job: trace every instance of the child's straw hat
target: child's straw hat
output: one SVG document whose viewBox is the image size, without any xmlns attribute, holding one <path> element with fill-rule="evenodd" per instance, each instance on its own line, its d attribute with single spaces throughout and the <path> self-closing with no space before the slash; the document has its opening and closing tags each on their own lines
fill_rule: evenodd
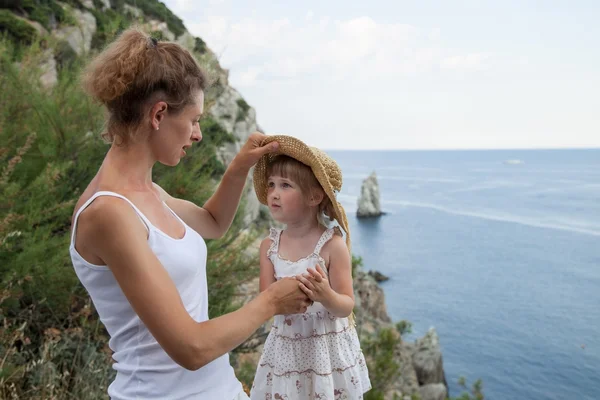
<svg viewBox="0 0 600 400">
<path fill-rule="evenodd" d="M 274 141 L 278 142 L 279 147 L 276 151 L 266 154 L 260 158 L 255 167 L 253 177 L 255 191 L 259 200 L 263 204 L 267 205 L 268 182 L 267 169 L 270 162 L 278 155 L 286 155 L 295 159 L 310 167 L 315 176 L 332 203 L 335 215 L 331 216 L 335 219 L 346 234 L 346 244 L 350 250 L 350 236 L 346 214 L 343 208 L 336 198 L 337 193 L 342 189 L 342 173 L 340 168 L 336 162 L 324 152 L 314 147 L 310 147 L 298 139 L 290 136 L 280 135 L 276 135 L 265 138 L 262 144 L 263 146 Z"/>
</svg>

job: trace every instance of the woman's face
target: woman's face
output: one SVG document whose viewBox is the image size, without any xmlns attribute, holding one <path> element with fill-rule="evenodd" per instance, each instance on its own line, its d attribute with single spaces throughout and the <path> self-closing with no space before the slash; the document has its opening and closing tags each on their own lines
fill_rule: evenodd
<svg viewBox="0 0 600 400">
<path fill-rule="evenodd" d="M 165 165 L 173 166 L 177 165 L 186 154 L 186 150 L 191 146 L 193 142 L 198 142 L 202 140 L 202 135 L 199 124 L 199 121 L 204 109 L 204 91 L 198 90 L 193 103 L 186 106 L 178 113 L 174 114 L 169 112 L 168 106 L 164 102 L 156 103 L 162 105 L 159 106 L 152 123 L 154 129 L 150 136 L 150 143 L 154 153 L 158 161 Z"/>
</svg>

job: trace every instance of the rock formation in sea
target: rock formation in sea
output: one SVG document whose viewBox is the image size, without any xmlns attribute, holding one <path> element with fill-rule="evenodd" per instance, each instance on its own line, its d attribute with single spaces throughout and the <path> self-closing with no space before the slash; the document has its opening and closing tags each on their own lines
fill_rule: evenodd
<svg viewBox="0 0 600 400">
<path fill-rule="evenodd" d="M 361 189 L 361 193 L 358 202 L 357 217 L 361 218 L 376 217 L 380 216 L 384 213 L 381 211 L 380 198 L 380 191 L 375 171 L 370 176 L 363 181 Z"/>
</svg>

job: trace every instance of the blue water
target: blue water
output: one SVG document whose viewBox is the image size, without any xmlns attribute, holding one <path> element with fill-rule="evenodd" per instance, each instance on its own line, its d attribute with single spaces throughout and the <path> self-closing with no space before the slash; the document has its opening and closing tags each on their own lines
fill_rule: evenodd
<svg viewBox="0 0 600 400">
<path fill-rule="evenodd" d="M 413 322 L 413 331 L 408 340 L 422 335 L 433 325 L 439 333 L 451 395 L 456 396 L 462 392 L 456 381 L 464 375 L 469 383 L 481 377 L 487 400 L 517 399 L 600 400 L 600 150 L 450 151 L 328 152 L 339 162 L 344 174 L 344 186 L 338 198 L 348 211 L 353 243 L 353 252 L 363 257 L 366 269 L 376 269 L 389 276 L 390 280 L 382 284 L 389 314 L 395 321 L 405 319 Z M 356 220 L 356 203 L 362 180 L 375 170 L 380 184 L 383 210 L 390 214 L 374 221 Z M 506 164 L 509 159 L 523 160 L 521 164 Z"/>
</svg>

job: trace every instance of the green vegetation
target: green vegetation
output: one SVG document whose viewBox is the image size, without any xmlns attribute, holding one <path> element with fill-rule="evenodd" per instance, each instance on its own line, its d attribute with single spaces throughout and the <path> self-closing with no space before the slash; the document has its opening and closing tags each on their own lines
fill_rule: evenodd
<svg viewBox="0 0 600 400">
<path fill-rule="evenodd" d="M 125 0 L 125 3 L 138 8 L 142 10 L 146 16 L 152 17 L 161 21 L 166 22 L 169 30 L 174 33 L 177 38 L 185 32 L 185 27 L 181 19 L 174 14 L 167 8 L 165 4 L 157 0 Z M 120 10 L 119 5 L 116 1 L 116 10 Z"/>
<path fill-rule="evenodd" d="M 195 42 L 194 51 L 195 51 L 201 55 L 206 53 L 207 51 L 207 46 L 206 44 L 201 38 L 197 37 L 195 38 Z"/>
<path fill-rule="evenodd" d="M 22 7 L 28 14 L 29 19 L 39 22 L 42 26 L 48 30 L 52 29 L 56 23 L 63 24 L 72 25 L 76 23 L 74 17 L 64 8 L 57 2 L 53 0 L 22 0 Z M 70 2 L 71 5 L 79 6 L 79 3 L 75 2 Z M 67 0 L 62 3 L 69 3 Z"/>
<path fill-rule="evenodd" d="M 400 374 L 400 364 L 394 359 L 395 348 L 401 341 L 400 335 L 394 329 L 389 328 L 380 330 L 372 337 L 361 337 L 361 343 L 368 362 L 369 375 L 373 389 L 366 393 L 364 397 L 365 400 L 383 400 L 385 393 L 389 388 L 398 378 Z"/>
<path fill-rule="evenodd" d="M 236 102 L 239 108 L 238 111 L 236 118 L 236 121 L 241 121 L 245 119 L 247 115 L 250 108 L 250 107 L 247 103 L 243 98 L 239 98 Z"/>
<path fill-rule="evenodd" d="M 106 389 L 113 376 L 106 333 L 95 312 L 87 294 L 75 275 L 69 258 L 70 220 L 75 202 L 97 170 L 108 146 L 99 139 L 104 123 L 104 111 L 81 91 L 78 79 L 83 61 L 75 57 L 59 69 L 58 83 L 51 89 L 41 87 L 39 65 L 45 50 L 35 42 L 31 46 L 19 47 L 20 65 L 15 65 L 13 56 L 18 46 L 13 40 L 3 39 L 0 43 L 0 190 L 0 320 L 0 398 L 39 399 L 83 398 L 87 399 L 106 398 Z M 155 180 L 172 194 L 201 204 L 209 197 L 224 167 L 216 155 L 216 149 L 234 138 L 209 116 L 201 121 L 204 139 L 177 168 L 155 168 Z M 237 215 L 231 230 L 223 239 L 208 241 L 209 256 L 207 271 L 210 288 L 210 315 L 214 317 L 240 306 L 234 297 L 235 288 L 245 277 L 257 275 L 258 262 L 243 253 L 253 235 L 239 240 L 242 215 Z"/>
<path fill-rule="evenodd" d="M 396 329 L 400 334 L 401 335 L 406 335 L 412 333 L 412 323 L 408 321 L 404 320 L 402 320 L 395 324 L 396 328 Z"/>
<path fill-rule="evenodd" d="M 464 377 L 460 377 L 458 383 L 465 391 L 458 397 L 452 399 L 454 400 L 484 400 L 483 389 L 483 384 L 481 379 L 476 380 L 470 389 L 467 386 L 466 380 Z"/>
<path fill-rule="evenodd" d="M 0 9 L 0 32 L 7 36 L 8 39 L 22 44 L 30 44 L 38 37 L 36 29 L 31 25 L 15 16 L 10 10 Z"/>
<path fill-rule="evenodd" d="M 355 278 L 356 273 L 357 269 L 361 268 L 363 265 L 363 261 L 362 257 L 353 255 L 352 253 L 351 267 L 352 269 L 352 277 Z"/>
<path fill-rule="evenodd" d="M 100 8 L 96 8 L 89 11 L 95 16 L 97 28 L 92 38 L 91 47 L 94 49 L 100 49 L 118 32 L 122 31 L 134 21 L 129 14 L 120 12 L 113 9 L 107 9 L 100 11 Z"/>
</svg>

